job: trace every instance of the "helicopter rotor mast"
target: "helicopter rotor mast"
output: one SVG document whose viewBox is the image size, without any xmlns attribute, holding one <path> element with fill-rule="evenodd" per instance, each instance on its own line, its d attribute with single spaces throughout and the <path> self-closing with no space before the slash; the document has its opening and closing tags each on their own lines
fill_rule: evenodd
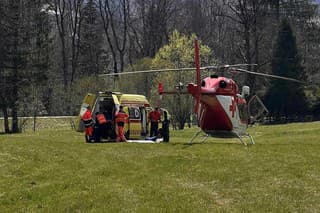
<svg viewBox="0 0 320 213">
<path fill-rule="evenodd" d="M 196 74 L 196 82 L 197 86 L 196 99 L 196 104 L 194 110 L 194 112 L 197 112 L 199 107 L 200 102 L 201 90 L 201 83 L 200 66 L 200 60 L 199 47 L 198 40 L 196 37 L 194 44 L 195 53 L 194 58 L 195 62 Z"/>
</svg>

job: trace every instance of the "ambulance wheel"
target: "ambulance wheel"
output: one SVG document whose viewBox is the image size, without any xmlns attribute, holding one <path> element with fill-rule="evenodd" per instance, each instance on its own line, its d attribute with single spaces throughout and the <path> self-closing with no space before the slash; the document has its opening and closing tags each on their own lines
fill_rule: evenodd
<svg viewBox="0 0 320 213">
<path fill-rule="evenodd" d="M 95 136 L 93 140 L 95 141 L 93 142 L 100 142 L 101 141 L 99 136 Z"/>
<path fill-rule="evenodd" d="M 110 135 L 110 138 L 113 140 L 115 140 L 117 136 L 116 132 L 114 131 L 112 131 Z"/>
</svg>

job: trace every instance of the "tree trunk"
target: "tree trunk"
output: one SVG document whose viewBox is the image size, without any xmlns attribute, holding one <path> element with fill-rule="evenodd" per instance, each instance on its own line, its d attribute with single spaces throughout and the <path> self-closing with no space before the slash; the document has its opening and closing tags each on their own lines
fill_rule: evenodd
<svg viewBox="0 0 320 213">
<path fill-rule="evenodd" d="M 9 124 L 8 115 L 7 108 L 5 107 L 3 107 L 2 110 L 4 118 L 4 127 L 5 133 L 10 133 Z"/>
<path fill-rule="evenodd" d="M 65 13 L 66 4 L 65 0 L 61 1 L 54 1 L 54 6 L 56 21 L 57 26 L 61 43 L 61 57 L 63 65 L 62 70 L 63 68 L 63 78 L 64 88 L 67 89 L 68 83 L 68 60 L 67 56 L 66 37 L 65 23 L 64 19 L 66 14 Z"/>
<path fill-rule="evenodd" d="M 37 114 L 37 110 L 38 110 L 36 106 L 33 113 L 33 132 L 37 131 L 36 130 L 36 126 Z"/>
<path fill-rule="evenodd" d="M 259 35 L 257 27 L 257 23 L 255 23 L 254 30 L 254 50 L 255 48 L 254 62 L 255 64 L 259 64 Z M 256 85 L 255 76 L 252 76 L 252 77 L 251 81 L 252 79 L 251 85 L 252 83 L 251 90 L 251 91 L 255 91 L 256 87 L 255 89 Z M 254 71 L 257 72 L 258 70 L 258 66 L 254 66 Z"/>
<path fill-rule="evenodd" d="M 19 133 L 18 118 L 18 111 L 16 102 L 15 102 L 12 107 L 12 133 Z"/>
<path fill-rule="evenodd" d="M 273 4 L 274 4 L 275 9 L 276 17 L 277 22 L 279 23 L 280 17 L 280 0 L 274 0 Z"/>
<path fill-rule="evenodd" d="M 70 7 L 70 11 L 74 11 L 75 14 L 73 18 L 71 15 L 70 21 L 72 26 L 72 43 L 71 41 L 72 47 L 71 45 L 72 52 L 72 56 L 71 61 L 72 59 L 71 65 L 72 63 L 71 78 L 70 80 L 71 84 L 72 84 L 75 78 L 76 72 L 77 72 L 77 68 L 79 56 L 79 52 L 81 35 L 80 32 L 82 23 L 82 15 L 81 11 L 82 9 L 82 5 L 83 1 L 82 0 L 78 0 L 72 8 L 70 1 L 69 2 Z"/>
<path fill-rule="evenodd" d="M 250 64 L 252 63 L 251 52 L 250 33 L 250 28 L 249 24 L 247 24 L 243 27 L 245 28 L 244 34 L 245 46 L 245 63 Z M 246 81 L 250 88 L 252 88 L 254 85 L 254 77 L 251 75 L 247 75 L 247 79 Z M 250 65 L 246 68 L 250 71 L 251 71 L 251 67 Z"/>
<path fill-rule="evenodd" d="M 21 63 L 21 60 L 20 62 L 18 56 L 19 50 L 18 52 L 19 44 L 19 31 L 18 27 L 15 31 L 14 36 L 14 43 L 13 50 L 16 55 L 13 59 L 13 68 L 12 73 L 13 71 L 12 80 L 12 97 L 10 105 L 11 109 L 12 121 L 12 133 L 17 133 L 19 132 L 18 119 L 18 108 L 17 104 L 18 98 L 18 81 L 19 81 L 18 77 L 19 63 Z"/>
<path fill-rule="evenodd" d="M 119 57 L 120 61 L 120 72 L 123 72 L 125 64 L 124 59 L 124 55 L 125 53 L 124 52 L 120 52 L 120 59 Z"/>
<path fill-rule="evenodd" d="M 18 119 L 18 108 L 17 104 L 18 96 L 18 92 L 17 79 L 16 74 L 14 74 L 14 81 L 12 90 L 12 101 L 11 106 L 12 124 L 12 133 L 17 133 L 19 132 Z M 15 68 L 15 73 L 17 72 L 17 68 Z"/>
<path fill-rule="evenodd" d="M 67 89 L 68 83 L 68 63 L 67 59 L 68 60 L 66 55 L 66 51 L 64 35 L 62 35 L 60 36 L 61 42 L 61 51 L 62 55 L 61 53 L 63 64 L 63 76 L 64 84 L 64 88 Z"/>
</svg>

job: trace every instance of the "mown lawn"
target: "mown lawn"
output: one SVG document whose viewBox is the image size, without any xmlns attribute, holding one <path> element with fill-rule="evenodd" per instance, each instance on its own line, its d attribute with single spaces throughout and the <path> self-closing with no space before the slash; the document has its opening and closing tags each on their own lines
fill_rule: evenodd
<svg viewBox="0 0 320 213">
<path fill-rule="evenodd" d="M 171 141 L 167 144 L 104 143 L 86 144 L 82 133 L 77 133 L 67 128 L 45 129 L 35 132 L 28 131 L 22 134 L 0 135 L 0 212 L 320 212 L 320 122 L 268 126 L 257 126 L 248 130 L 256 140 L 256 145 L 246 147 L 233 139 L 220 139 L 210 138 L 205 143 L 189 145 L 188 142 L 198 128 L 193 128 L 180 131 L 171 131 Z"/>
</svg>

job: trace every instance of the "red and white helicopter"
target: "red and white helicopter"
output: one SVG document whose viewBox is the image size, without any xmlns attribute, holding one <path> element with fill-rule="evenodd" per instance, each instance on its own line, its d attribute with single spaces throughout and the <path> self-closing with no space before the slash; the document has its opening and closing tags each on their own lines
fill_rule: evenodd
<svg viewBox="0 0 320 213">
<path fill-rule="evenodd" d="M 255 101 L 260 104 L 261 109 L 256 116 L 257 117 L 268 111 L 261 101 L 257 96 L 253 96 L 248 102 L 246 99 L 250 93 L 250 88 L 247 86 L 243 86 L 240 94 L 240 92 L 237 84 L 233 79 L 225 77 L 219 77 L 215 75 L 201 79 L 200 70 L 215 70 L 222 68 L 226 71 L 233 71 L 287 80 L 302 83 L 301 81 L 291 78 L 267 74 L 254 72 L 239 68 L 236 68 L 247 64 L 215 66 L 200 67 L 199 45 L 197 39 L 195 39 L 194 46 L 195 53 L 194 57 L 195 63 L 195 68 L 166 69 L 138 71 L 119 73 L 115 74 L 118 75 L 158 72 L 177 71 L 196 71 L 196 83 L 189 83 L 187 86 L 187 90 L 185 93 L 192 95 L 195 99 L 194 112 L 196 115 L 200 129 L 191 139 L 191 144 L 202 131 L 207 135 L 202 141 L 203 143 L 209 136 L 218 137 L 234 137 L 239 139 L 243 145 L 248 145 L 243 138 L 248 136 L 251 144 L 255 144 L 253 137 L 246 132 L 250 119 L 250 105 Z M 165 94 L 171 94 L 175 92 L 169 92 L 163 91 L 163 87 L 160 82 L 158 88 L 160 95 Z M 116 75 L 114 74 L 102 74 L 105 76 Z M 184 92 L 179 91 L 180 94 Z"/>
</svg>

